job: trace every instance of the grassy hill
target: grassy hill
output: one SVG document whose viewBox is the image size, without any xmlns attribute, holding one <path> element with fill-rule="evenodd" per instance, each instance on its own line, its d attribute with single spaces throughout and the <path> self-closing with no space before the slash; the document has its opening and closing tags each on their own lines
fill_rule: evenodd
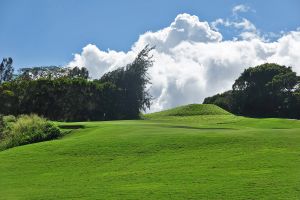
<svg viewBox="0 0 300 200">
<path fill-rule="evenodd" d="M 211 104 L 191 104 L 183 106 L 182 106 L 167 110 L 159 112 L 148 114 L 145 116 L 151 118 L 166 116 L 186 116 L 205 115 L 229 115 L 230 113 L 219 107 L 215 105 Z"/>
<path fill-rule="evenodd" d="M 95 122 L 59 123 L 65 128 L 77 128 L 63 139 L 23 146 L 0 152 L 0 199 L 173 199 L 300 199 L 300 121 L 283 119 L 257 119 L 233 116 L 215 106 L 207 105 L 189 105 L 167 111 L 146 115 L 147 120 Z"/>
</svg>

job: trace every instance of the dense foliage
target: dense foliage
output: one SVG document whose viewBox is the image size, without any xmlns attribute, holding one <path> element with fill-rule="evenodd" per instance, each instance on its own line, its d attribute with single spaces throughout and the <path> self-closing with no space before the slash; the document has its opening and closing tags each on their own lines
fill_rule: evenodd
<svg viewBox="0 0 300 200">
<path fill-rule="evenodd" d="M 83 120 L 99 120 L 110 119 L 116 117 L 116 110 L 112 108 L 117 103 L 118 97 L 122 91 L 118 90 L 115 86 L 109 83 L 101 84 L 95 81 L 90 81 L 80 78 L 73 79 L 67 78 L 60 78 L 52 80 L 48 79 L 29 80 L 17 80 L 1 84 L 0 93 L 2 89 L 1 101 L 6 102 L 0 109 L 0 112 L 7 115 L 11 114 L 15 115 L 35 113 L 53 120 L 80 121 Z"/>
<path fill-rule="evenodd" d="M 152 48 L 146 46 L 138 55 L 134 61 L 127 66 L 105 74 L 100 80 L 88 80 L 88 71 L 84 68 L 76 68 L 68 69 L 56 67 L 47 67 L 43 68 L 39 67 L 22 69 L 20 75 L 15 80 L 3 82 L 0 86 L 0 101 L 2 105 L 0 108 L 0 113 L 7 115 L 29 114 L 34 113 L 43 116 L 52 120 L 75 121 L 98 120 L 125 119 L 129 119 L 138 118 L 141 110 L 150 106 L 151 97 L 145 88 L 149 83 L 149 79 L 147 75 L 147 70 L 152 64 L 152 58 L 149 54 Z"/>
<path fill-rule="evenodd" d="M 239 114 L 258 117 L 281 117 L 300 118 L 300 87 L 299 89 L 300 77 L 289 67 L 268 63 L 254 67 L 251 67 L 245 70 L 238 79 L 234 83 L 231 91 L 228 91 L 222 94 L 218 94 L 212 97 L 209 97 L 204 100 L 204 103 L 208 103 L 215 104 L 234 113 Z"/>
<path fill-rule="evenodd" d="M 118 88 L 119 88 L 123 91 L 123 95 L 120 96 L 120 100 L 124 106 L 119 107 L 119 112 L 124 114 L 123 118 L 136 118 L 139 114 L 141 109 L 145 110 L 150 107 L 151 101 L 151 96 L 146 88 L 149 83 L 150 85 L 150 80 L 147 75 L 147 71 L 149 67 L 151 67 L 153 63 L 152 58 L 149 53 L 153 48 L 146 46 L 138 55 L 136 59 L 130 64 L 123 68 L 120 68 L 114 71 L 106 73 L 100 80 L 101 83 L 105 83 L 108 82 L 114 84 Z"/>
<path fill-rule="evenodd" d="M 206 104 L 212 104 L 217 105 L 222 108 L 233 113 L 234 113 L 234 108 L 233 101 L 232 90 L 228 91 L 227 91 L 221 94 L 217 94 L 211 97 L 209 97 L 205 98 L 203 103 Z"/>
<path fill-rule="evenodd" d="M 2 126 L 2 130 L 0 140 L 0 149 L 5 149 L 17 146 L 28 144 L 55 139 L 62 136 L 60 129 L 52 123 L 43 118 L 36 115 L 22 115 L 17 118 L 13 116 L 6 116 L 0 118 L 0 123 Z"/>
</svg>

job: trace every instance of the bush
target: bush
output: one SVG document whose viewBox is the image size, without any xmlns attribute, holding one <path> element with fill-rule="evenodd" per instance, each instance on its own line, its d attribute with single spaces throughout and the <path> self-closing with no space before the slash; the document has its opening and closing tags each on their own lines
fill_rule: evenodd
<svg viewBox="0 0 300 200">
<path fill-rule="evenodd" d="M 3 116 L 3 121 L 5 125 L 12 122 L 16 122 L 16 117 L 12 115 L 7 115 L 9 116 Z"/>
<path fill-rule="evenodd" d="M 5 127 L 6 132 L 4 140 L 5 148 L 8 148 L 28 144 L 44 141 L 55 139 L 62 136 L 60 129 L 50 122 L 45 119 L 40 117 L 36 115 L 22 115 L 16 119 L 14 123 L 14 117 L 4 117 L 3 119 Z"/>
<path fill-rule="evenodd" d="M 3 141 L 8 135 L 11 129 L 13 123 L 16 122 L 16 117 L 12 115 L 7 115 L 9 116 L 0 116 L 0 142 L 1 140 Z"/>
<path fill-rule="evenodd" d="M 4 124 L 3 117 L 4 116 L 0 115 L 0 140 L 3 138 L 4 134 L 3 135 L 4 128 Z"/>
</svg>

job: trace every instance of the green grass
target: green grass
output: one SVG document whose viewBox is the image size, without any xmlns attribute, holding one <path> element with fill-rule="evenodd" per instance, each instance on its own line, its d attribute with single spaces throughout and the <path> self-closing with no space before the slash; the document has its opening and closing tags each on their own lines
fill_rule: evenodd
<svg viewBox="0 0 300 200">
<path fill-rule="evenodd" d="M 167 110 L 159 112 L 153 113 L 146 115 L 149 118 L 153 118 L 169 116 L 186 116 L 205 115 L 229 115 L 230 113 L 219 107 L 215 105 L 211 104 L 190 104 L 188 105 L 182 106 Z"/>
<path fill-rule="evenodd" d="M 66 129 L 75 128 L 71 133 L 61 139 L 13 148 L 0 152 L 0 199 L 273 199 L 300 199 L 300 121 L 284 119 L 258 119 L 239 117 L 227 113 L 220 115 L 202 115 L 186 114 L 181 116 L 153 114 L 146 115 L 147 120 L 129 121 L 62 123 Z"/>
</svg>

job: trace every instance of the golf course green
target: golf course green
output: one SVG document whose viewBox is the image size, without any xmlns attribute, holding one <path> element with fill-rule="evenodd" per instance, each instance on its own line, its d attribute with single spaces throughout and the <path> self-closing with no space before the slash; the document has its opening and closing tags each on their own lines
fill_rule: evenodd
<svg viewBox="0 0 300 200">
<path fill-rule="evenodd" d="M 0 152 L 0 199 L 6 200 L 17 199 L 144 199 L 259 199 L 300 199 L 300 120 L 270 118 L 266 119 L 247 118 L 233 115 L 216 106 L 192 104 L 161 112 L 144 115 L 142 120 L 63 123 L 55 122 L 63 129 L 71 132 L 60 139 L 12 148 Z"/>
</svg>

